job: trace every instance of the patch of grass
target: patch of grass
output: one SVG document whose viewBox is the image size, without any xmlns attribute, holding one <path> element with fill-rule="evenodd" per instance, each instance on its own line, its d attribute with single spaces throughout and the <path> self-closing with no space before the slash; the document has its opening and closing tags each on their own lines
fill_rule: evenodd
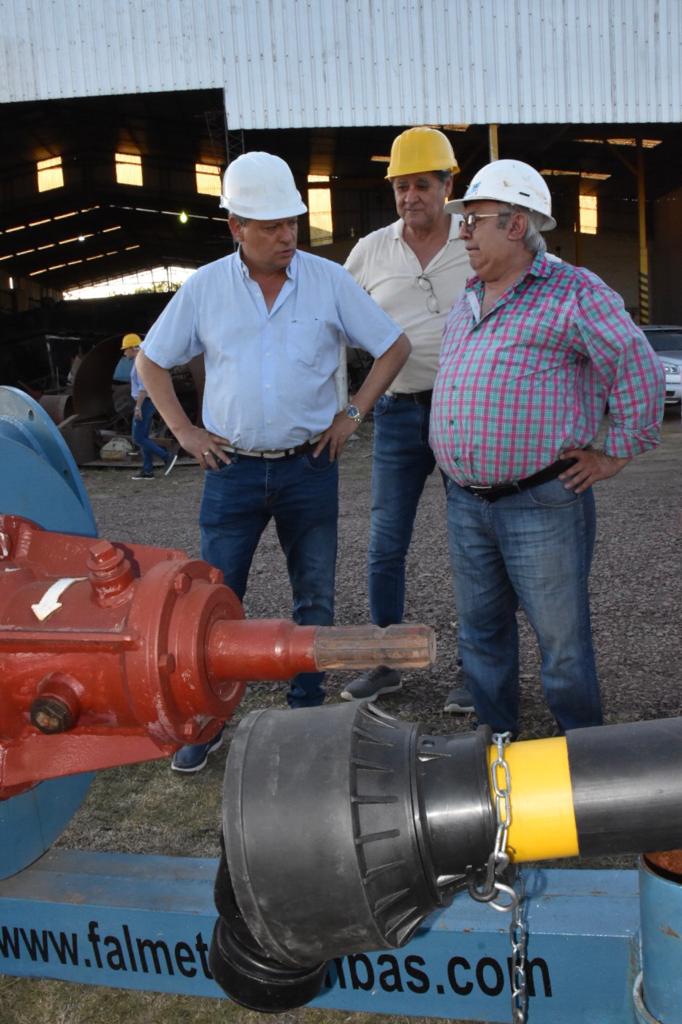
<svg viewBox="0 0 682 1024">
<path fill-rule="evenodd" d="M 244 1009 L 228 1001 L 78 986 L 55 981 L 0 978 L 0 1024 L 138 1024 L 228 1024 L 375 1024 L 379 1019 L 395 1024 L 427 1024 L 434 1019 L 398 1016 L 380 1016 L 375 1014 L 309 1009 L 266 1015 Z"/>
</svg>

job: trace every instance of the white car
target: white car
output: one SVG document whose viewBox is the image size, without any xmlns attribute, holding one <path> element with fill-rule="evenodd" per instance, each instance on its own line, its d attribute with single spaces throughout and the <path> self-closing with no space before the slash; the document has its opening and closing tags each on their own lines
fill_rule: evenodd
<svg viewBox="0 0 682 1024">
<path fill-rule="evenodd" d="M 665 402 L 666 406 L 680 405 L 682 401 L 682 326 L 655 325 L 642 325 L 641 329 L 662 363 L 666 374 L 666 387 Z"/>
</svg>

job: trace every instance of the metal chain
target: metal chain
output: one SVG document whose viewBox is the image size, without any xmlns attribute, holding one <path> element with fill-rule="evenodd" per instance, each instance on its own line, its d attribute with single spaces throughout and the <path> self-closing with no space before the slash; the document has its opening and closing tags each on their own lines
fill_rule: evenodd
<svg viewBox="0 0 682 1024">
<path fill-rule="evenodd" d="M 509 931 L 512 952 L 511 977 L 511 983 L 512 993 L 511 998 L 512 1020 L 513 1024 L 526 1024 L 528 1004 L 528 998 L 526 968 L 528 933 L 525 910 L 523 880 L 520 873 L 516 871 L 515 887 L 517 898 L 512 914 Z"/>
<path fill-rule="evenodd" d="M 524 896 L 523 883 L 516 867 L 511 864 L 507 851 L 508 833 L 511 822 L 511 774 L 505 755 L 505 749 L 511 741 L 511 733 L 495 733 L 492 738 L 497 752 L 491 770 L 497 826 L 494 847 L 484 869 L 468 871 L 467 885 L 469 893 L 476 901 L 489 903 L 494 910 L 512 913 L 509 931 L 512 953 L 511 963 L 512 1011 L 512 1024 L 526 1024 L 528 1002 L 526 968 L 526 957 L 528 933 L 524 910 Z"/>
</svg>

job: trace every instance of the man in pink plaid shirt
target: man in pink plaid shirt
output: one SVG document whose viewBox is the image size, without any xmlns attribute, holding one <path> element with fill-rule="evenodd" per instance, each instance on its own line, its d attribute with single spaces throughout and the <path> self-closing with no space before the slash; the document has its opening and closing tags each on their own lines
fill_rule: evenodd
<svg viewBox="0 0 682 1024">
<path fill-rule="evenodd" d="M 519 703 L 517 609 L 522 606 L 539 641 L 543 689 L 559 731 L 601 724 L 602 714 L 591 632 L 588 581 L 595 536 L 595 508 L 592 485 L 619 472 L 634 456 L 659 444 L 665 384 L 661 363 L 625 310 L 621 298 L 593 273 L 548 256 L 541 232 L 555 228 L 549 192 L 543 178 L 532 167 L 515 160 L 497 160 L 478 171 L 463 198 L 446 204 L 447 210 L 464 216 L 460 230 L 474 274 L 448 316 L 433 397 L 430 443 L 448 482 L 448 531 L 464 673 L 480 721 L 498 731 L 518 734 Z M 602 450 L 593 446 L 608 401 L 609 427 Z"/>
</svg>

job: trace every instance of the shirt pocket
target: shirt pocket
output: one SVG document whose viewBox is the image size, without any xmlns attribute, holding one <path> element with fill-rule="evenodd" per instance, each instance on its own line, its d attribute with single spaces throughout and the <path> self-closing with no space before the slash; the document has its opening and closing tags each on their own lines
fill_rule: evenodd
<svg viewBox="0 0 682 1024">
<path fill-rule="evenodd" d="M 334 373 L 338 365 L 339 349 L 325 321 L 318 318 L 309 317 L 290 321 L 287 330 L 286 345 L 287 353 L 292 362 L 302 364 L 305 368 L 312 369 L 326 375 Z"/>
</svg>

